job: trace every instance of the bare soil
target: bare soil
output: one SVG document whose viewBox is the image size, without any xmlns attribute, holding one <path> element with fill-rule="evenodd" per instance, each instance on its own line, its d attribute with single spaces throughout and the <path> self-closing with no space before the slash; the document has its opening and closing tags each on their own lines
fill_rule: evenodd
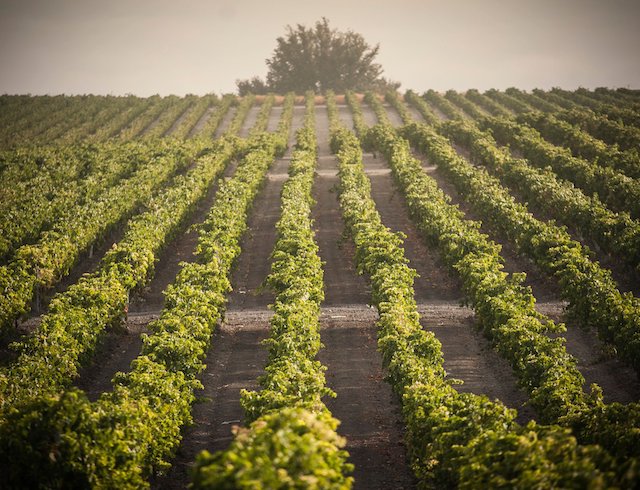
<svg viewBox="0 0 640 490">
<path fill-rule="evenodd" d="M 277 130 L 283 111 L 283 106 L 273 106 L 271 110 L 270 116 L 268 122 L 266 130 L 269 132 L 274 132 Z"/>
<path fill-rule="evenodd" d="M 415 122 L 424 123 L 425 121 L 423 117 L 419 111 L 411 104 L 407 102 L 406 104 L 410 113 L 413 118 Z"/>
<path fill-rule="evenodd" d="M 361 101 L 361 107 L 364 121 L 367 126 L 373 126 L 377 124 L 378 120 L 374 112 L 367 102 Z"/>
<path fill-rule="evenodd" d="M 216 129 L 214 133 L 214 138 L 218 138 L 226 132 L 235 116 L 237 110 L 237 106 L 231 106 L 227 111 L 223 117 L 222 120 Z"/>
<path fill-rule="evenodd" d="M 316 203 L 313 212 L 320 255 L 324 262 L 325 300 L 321 318 L 321 338 L 324 346 L 318 357 L 327 368 L 327 385 L 337 393 L 337 398 L 326 400 L 327 405 L 335 417 L 341 421 L 338 432 L 347 438 L 346 449 L 354 466 L 355 489 L 415 488 L 415 482 L 408 465 L 403 438 L 403 427 L 400 405 L 389 384 L 385 382 L 381 356 L 377 349 L 376 310 L 367 304 L 370 300 L 370 291 L 363 276 L 358 275 L 354 268 L 354 250 L 351 240 L 343 236 L 344 225 L 341 218 L 335 187 L 338 183 L 336 159 L 329 152 L 328 116 L 325 107 L 316 108 L 316 128 L 318 139 L 318 166 L 313 192 Z"/>
<path fill-rule="evenodd" d="M 352 114 L 348 105 L 337 105 L 338 111 L 338 115 L 340 120 L 347 128 L 352 130 L 354 129 L 353 120 Z"/>
<path fill-rule="evenodd" d="M 196 104 L 195 102 L 186 107 L 185 109 L 178 117 L 173 123 L 170 127 L 162 136 L 169 136 L 173 134 L 176 130 L 183 122 L 192 110 L 194 110 Z"/>
<path fill-rule="evenodd" d="M 387 113 L 389 119 L 392 126 L 396 127 L 400 127 L 404 124 L 400 115 L 396 109 L 392 106 L 388 104 L 384 104 L 384 107 Z"/>
<path fill-rule="evenodd" d="M 245 138 L 248 136 L 250 131 L 253 127 L 257 121 L 257 117 L 261 109 L 261 106 L 254 104 L 250 109 L 244 121 L 241 129 L 238 136 Z"/>
<path fill-rule="evenodd" d="M 188 134 L 188 138 L 192 138 L 200 133 L 204 127 L 206 123 L 217 109 L 217 105 L 212 105 L 207 108 L 203 114 Z"/>
<path fill-rule="evenodd" d="M 385 374 L 377 347 L 377 341 L 375 323 L 377 316 L 376 310 L 362 305 L 324 307 L 321 318 L 322 340 L 325 346 L 318 358 L 328 369 L 326 374 L 328 386 L 337 393 L 337 398 L 325 400 L 333 415 L 342 422 L 337 431 L 347 439 L 346 449 L 350 456 L 349 461 L 355 465 L 354 476 L 356 489 L 403 489 L 415 487 L 415 482 L 407 463 L 406 450 L 403 438 L 403 426 L 400 405 L 389 384 L 384 381 Z"/>
<path fill-rule="evenodd" d="M 426 103 L 432 111 L 440 120 L 444 121 L 449 120 L 449 117 L 445 114 L 436 106 L 429 101 L 425 100 Z"/>
<path fill-rule="evenodd" d="M 211 347 L 205 360 L 206 368 L 200 377 L 204 388 L 198 395 L 199 401 L 192 409 L 194 424 L 183 431 L 183 438 L 168 474 L 152 481 L 152 487 L 162 489 L 185 488 L 189 481 L 189 470 L 199 452 L 205 449 L 211 452 L 226 449 L 233 438 L 232 428 L 244 422 L 244 413 L 240 405 L 240 389 L 258 389 L 257 379 L 263 374 L 267 359 L 267 349 L 260 343 L 269 336 L 271 313 L 267 306 L 273 299 L 273 295 L 261 286 L 270 270 L 270 255 L 276 240 L 275 225 L 279 217 L 280 194 L 290 160 L 290 150 L 285 157 L 276 161 L 269 171 L 264 185 L 254 203 L 248 222 L 249 230 L 241 241 L 242 252 L 232 274 L 231 280 L 233 288 L 228 300 L 228 309 L 223 322 L 213 335 Z M 304 111 L 294 110 L 293 130 L 301 126 Z"/>
</svg>

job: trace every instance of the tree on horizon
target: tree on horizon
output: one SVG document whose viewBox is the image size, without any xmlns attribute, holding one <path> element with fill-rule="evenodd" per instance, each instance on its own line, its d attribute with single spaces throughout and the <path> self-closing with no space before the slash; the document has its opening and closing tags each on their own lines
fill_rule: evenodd
<svg viewBox="0 0 640 490">
<path fill-rule="evenodd" d="M 236 81 L 239 94 L 244 95 L 248 93 L 263 94 L 270 92 L 283 93 L 294 91 L 300 93 L 310 90 L 320 93 L 330 89 L 336 92 L 343 92 L 347 90 L 362 91 L 380 89 L 397 89 L 401 84 L 382 78 L 383 69 L 380 64 L 373 62 L 379 51 L 379 44 L 372 47 L 364 40 L 363 36 L 350 30 L 343 32 L 330 28 L 328 19 L 324 17 L 311 28 L 297 23 L 296 27 L 287 26 L 287 35 L 277 38 L 276 47 L 271 58 L 265 60 L 269 69 L 265 81 L 258 77 Z"/>
</svg>

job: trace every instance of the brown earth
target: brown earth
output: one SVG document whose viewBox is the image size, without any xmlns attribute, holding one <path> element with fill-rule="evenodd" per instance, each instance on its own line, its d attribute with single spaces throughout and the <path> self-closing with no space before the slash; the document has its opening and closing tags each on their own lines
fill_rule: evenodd
<svg viewBox="0 0 640 490">
<path fill-rule="evenodd" d="M 187 107 L 186 107 L 184 111 L 180 114 L 169 128 L 165 132 L 162 136 L 171 136 L 183 122 L 185 120 L 192 110 L 194 110 L 197 102 L 194 102 Z"/>
<path fill-rule="evenodd" d="M 397 110 L 391 105 L 385 103 L 384 106 L 391 124 L 392 126 L 397 127 L 402 126 L 403 122 L 401 117 Z"/>
<path fill-rule="evenodd" d="M 248 222 L 249 229 L 241 241 L 242 252 L 233 271 L 231 280 L 233 288 L 228 300 L 228 309 L 223 322 L 213 335 L 210 349 L 205 361 L 206 367 L 200 378 L 205 388 L 197 394 L 199 401 L 192 409 L 194 424 L 183 430 L 183 439 L 167 475 L 155 479 L 152 483 L 153 488 L 185 488 L 189 481 L 189 470 L 199 452 L 205 449 L 211 452 L 226 449 L 233 438 L 232 428 L 244 421 L 244 413 L 240 405 L 240 389 L 258 389 L 257 378 L 263 374 L 267 359 L 267 349 L 260 344 L 269 334 L 271 312 L 266 307 L 273 299 L 273 295 L 260 287 L 270 270 L 270 255 L 276 240 L 275 225 L 279 217 L 280 194 L 290 160 L 290 150 L 285 157 L 276 161 L 267 174 L 266 180 L 253 205 Z M 295 107 L 291 135 L 302 123 L 304 108 Z"/>
<path fill-rule="evenodd" d="M 254 104 L 250 109 L 243 123 L 240 131 L 238 135 L 244 138 L 248 137 L 250 131 L 256 123 L 257 117 L 262 107 L 259 105 Z"/>
<path fill-rule="evenodd" d="M 423 123 L 425 122 L 423 117 L 417 109 L 411 104 L 407 102 L 406 103 L 409 112 L 413 118 L 415 122 Z"/>
<path fill-rule="evenodd" d="M 191 138 L 197 135 L 201 132 L 204 127 L 206 123 L 210 118 L 217 110 L 218 106 L 214 105 L 210 105 L 212 106 L 208 107 L 190 131 L 187 137 Z"/>
<path fill-rule="evenodd" d="M 329 147 L 328 120 L 326 107 L 316 107 L 316 129 L 318 140 L 318 165 L 313 194 L 317 204 L 313 209 L 317 241 L 321 257 L 324 262 L 325 299 L 321 319 L 321 339 L 325 347 L 319 353 L 319 359 L 327 368 L 326 377 L 328 386 L 336 392 L 337 398 L 326 400 L 328 407 L 341 424 L 337 431 L 347 439 L 346 449 L 354 466 L 355 489 L 415 488 L 415 482 L 408 465 L 403 438 L 403 427 L 400 405 L 389 384 L 385 382 L 381 356 L 377 349 L 376 330 L 377 311 L 369 306 L 370 290 L 363 276 L 358 275 L 354 268 L 354 248 L 351 240 L 343 235 L 344 225 L 341 218 L 336 189 L 338 183 L 336 158 L 331 155 Z"/>
<path fill-rule="evenodd" d="M 420 306 L 421 322 L 425 329 L 433 332 L 441 343 L 445 362 L 445 368 L 450 377 L 461 380 L 465 383 L 456 387 L 457 391 L 486 395 L 492 399 L 499 398 L 507 407 L 519 409 L 519 421 L 524 422 L 535 417 L 535 412 L 526 404 L 528 397 L 520 388 L 509 364 L 497 355 L 488 341 L 481 335 L 472 310 L 461 306 L 464 296 L 461 283 L 457 275 L 448 268 L 435 248 L 427 245 L 411 219 L 402 193 L 395 185 L 389 168 L 382 158 L 377 158 L 370 154 L 365 154 L 363 160 L 365 168 L 371 182 L 371 193 L 384 224 L 393 231 L 400 231 L 406 235 L 404 249 L 410 265 L 420 274 L 415 280 L 414 287 L 417 301 Z M 372 109 L 366 107 L 362 109 L 365 114 Z"/>
<path fill-rule="evenodd" d="M 220 122 L 214 133 L 214 138 L 218 138 L 222 136 L 226 131 L 229 127 L 231 123 L 234 118 L 237 111 L 237 106 L 231 106 L 227 111 Z"/>
</svg>

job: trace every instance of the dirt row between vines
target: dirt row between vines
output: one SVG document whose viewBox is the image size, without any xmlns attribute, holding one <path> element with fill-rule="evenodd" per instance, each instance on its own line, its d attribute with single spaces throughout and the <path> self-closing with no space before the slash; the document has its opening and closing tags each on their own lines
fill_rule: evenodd
<svg viewBox="0 0 640 490">
<path fill-rule="evenodd" d="M 433 332 L 442 344 L 445 368 L 450 377 L 462 380 L 464 384 L 455 386 L 459 391 L 487 395 L 490 399 L 498 398 L 508 407 L 518 409 L 518 421 L 525 422 L 535 417 L 534 411 L 526 404 L 527 396 L 518 386 L 510 366 L 493 351 L 489 343 L 478 331 L 472 310 L 459 306 L 464 296 L 459 278 L 443 263 L 437 250 L 426 245 L 411 219 L 402 193 L 396 188 L 389 167 L 381 157 L 376 158 L 371 154 L 364 154 L 364 167 L 371 181 L 372 196 L 384 224 L 392 230 L 403 232 L 406 236 L 404 247 L 409 263 L 419 274 L 415 281 L 416 299 L 421 307 L 421 322 L 425 329 Z M 374 124 L 378 119 L 366 104 L 363 108 L 363 115 L 367 124 Z M 341 115 L 348 128 L 353 124 L 347 112 Z M 390 121 L 400 121 L 399 115 L 389 112 Z M 448 310 L 441 307 L 449 303 Z"/>
<path fill-rule="evenodd" d="M 97 238 L 88 250 L 82 251 L 69 271 L 65 274 L 50 288 L 38 290 L 32 302 L 30 310 L 23 319 L 18 322 L 18 328 L 13 332 L 0 340 L 0 366 L 7 366 L 17 358 L 17 352 L 10 348 L 10 344 L 21 340 L 33 333 L 40 323 L 42 318 L 48 311 L 49 305 L 54 296 L 65 291 L 71 286 L 77 283 L 83 275 L 94 273 L 97 269 L 102 259 L 111 248 L 123 238 L 127 228 L 127 222 L 144 210 L 144 204 L 140 204 L 137 208 L 107 230 L 103 236 Z M 188 165 L 176 171 L 172 176 L 168 178 L 162 186 L 152 191 L 151 195 L 157 195 L 163 187 L 170 186 L 176 176 L 184 174 L 195 165 L 195 160 Z M 141 333 L 140 329 L 134 326 L 132 331 L 137 335 Z M 117 338 L 122 332 L 110 334 L 106 337 L 115 335 Z M 107 337 L 106 342 L 110 344 L 111 340 Z M 128 327 L 124 332 L 129 332 Z"/>
<path fill-rule="evenodd" d="M 268 172 L 265 183 L 254 203 L 248 221 L 249 229 L 241 243 L 242 252 L 232 274 L 233 291 L 230 295 L 224 321 L 213 335 L 210 349 L 205 362 L 206 368 L 200 377 L 205 389 L 197 394 L 199 400 L 193 407 L 194 424 L 183 431 L 183 439 L 168 474 L 151 482 L 154 488 L 185 488 L 189 481 L 189 469 L 199 451 L 206 449 L 212 452 L 226 448 L 233 438 L 232 428 L 243 421 L 243 412 L 239 402 L 241 389 L 257 389 L 257 378 L 263 373 L 267 358 L 267 350 L 261 343 L 268 336 L 271 313 L 266 307 L 273 300 L 273 296 L 261 286 L 270 269 L 270 255 L 276 240 L 275 225 L 279 217 L 280 200 L 279 195 L 286 177 L 290 158 L 290 153 L 274 163 Z M 291 135 L 303 123 L 304 107 L 295 107 Z M 251 111 L 240 133 L 247 134 L 251 119 Z M 281 113 L 271 112 L 270 119 L 279 117 Z M 233 117 L 227 114 L 227 126 Z M 224 121 L 219 130 L 224 131 Z"/>
<path fill-rule="evenodd" d="M 566 339 L 567 351 L 578 359 L 578 367 L 586 381 L 585 386 L 587 390 L 592 383 L 596 383 L 603 389 L 605 401 L 627 403 L 640 400 L 640 382 L 634 371 L 616 359 L 606 354 L 595 332 L 586 330 L 569 319 L 564 310 L 566 303 L 562 301 L 559 286 L 556 280 L 547 276 L 529 259 L 517 253 L 513 246 L 482 223 L 481 231 L 489 236 L 489 238 L 502 246 L 501 254 L 505 260 L 505 271 L 510 273 L 517 272 L 525 272 L 527 276 L 525 284 L 530 286 L 537 301 L 537 309 L 555 321 L 565 323 L 568 331 L 561 335 Z M 482 222 L 481 216 L 476 213 L 464 197 L 460 195 L 440 170 L 421 155 L 416 153 L 416 157 L 421 159 L 425 171 L 436 180 L 439 186 L 451 199 L 452 204 L 458 205 L 468 219 Z M 362 107 L 371 121 L 375 121 L 375 116 L 369 107 Z M 535 209 L 530 209 L 534 214 L 542 220 L 545 216 L 537 216 Z M 465 152 L 460 152 L 461 156 L 466 157 Z M 388 107 L 389 112 L 395 110 Z"/>
</svg>

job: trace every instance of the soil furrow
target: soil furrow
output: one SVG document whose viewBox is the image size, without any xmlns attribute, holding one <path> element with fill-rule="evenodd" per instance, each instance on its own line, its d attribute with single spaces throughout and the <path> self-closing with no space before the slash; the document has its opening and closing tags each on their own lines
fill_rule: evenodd
<svg viewBox="0 0 640 490">
<path fill-rule="evenodd" d="M 417 302 L 422 304 L 421 323 L 425 329 L 433 332 L 442 344 L 446 370 L 452 378 L 461 379 L 465 384 L 455 386 L 461 392 L 468 392 L 500 399 L 506 406 L 518 409 L 520 421 L 525 422 L 535 417 L 535 413 L 527 404 L 528 397 L 520 388 L 509 364 L 499 357 L 479 331 L 474 319 L 474 311 L 460 306 L 464 296 L 461 283 L 457 275 L 448 269 L 435 248 L 427 246 L 409 216 L 409 212 L 401 192 L 396 187 L 388 166 L 382 159 L 366 153 L 363 160 L 366 171 L 370 179 L 372 195 L 384 224 L 391 229 L 405 234 L 404 250 L 410 266 L 418 272 L 414 285 Z M 449 302 L 448 307 L 443 308 L 443 302 Z M 438 308 L 428 308 L 431 303 Z M 363 108 L 365 114 L 371 109 Z"/>
<path fill-rule="evenodd" d="M 211 116 L 217 111 L 219 106 L 214 104 L 207 108 L 200 118 L 193 127 L 188 134 L 187 139 L 192 138 L 200 133 Z"/>
<path fill-rule="evenodd" d="M 232 274 L 231 282 L 234 289 L 229 297 L 225 320 L 213 335 L 209 352 L 205 361 L 206 367 L 200 378 L 205 388 L 198 393 L 199 401 L 192 409 L 194 424 L 183 431 L 183 439 L 168 474 L 152 481 L 152 488 L 172 489 L 185 488 L 189 481 L 189 470 L 199 452 L 205 449 L 211 452 L 226 449 L 233 438 L 233 427 L 242 423 L 244 416 L 240 403 L 240 389 L 258 389 L 257 378 L 263 374 L 267 359 L 267 349 L 260 344 L 269 334 L 271 312 L 266 307 L 274 299 L 272 294 L 260 288 L 270 269 L 270 255 L 276 240 L 275 225 L 279 217 L 280 194 L 290 160 L 289 155 L 275 162 L 269 171 L 264 185 L 253 204 L 253 209 L 249 217 L 249 229 L 241 241 L 242 252 Z M 294 111 L 292 128 L 301 127 L 303 109 Z"/>
<path fill-rule="evenodd" d="M 341 423 L 337 431 L 347 439 L 346 449 L 354 466 L 355 487 L 364 489 L 413 488 L 415 484 L 406 459 L 400 404 L 394 395 L 389 384 L 385 382 L 381 356 L 377 349 L 376 330 L 377 311 L 367 306 L 370 296 L 370 290 L 363 276 L 358 275 L 354 268 L 354 249 L 350 240 L 343 236 L 343 225 L 335 188 L 338 183 L 336 158 L 330 154 L 327 111 L 325 107 L 316 108 L 316 121 L 319 150 L 317 174 L 313 192 L 316 203 L 312 212 L 315 223 L 317 241 L 321 258 L 324 262 L 325 301 L 321 317 L 321 337 L 324 347 L 317 358 L 327 367 L 327 385 L 337 393 L 337 398 L 326 400 L 327 406 Z"/>
<path fill-rule="evenodd" d="M 283 106 L 273 106 L 270 115 L 267 126 L 266 131 L 270 132 L 274 132 L 277 130 L 279 123 L 283 110 Z"/>
<path fill-rule="evenodd" d="M 254 104 L 250 109 L 244 121 L 241 129 L 239 133 L 239 136 L 244 138 L 248 137 L 249 133 L 255 124 L 257 120 L 258 115 L 261 109 L 261 105 Z"/>
<path fill-rule="evenodd" d="M 235 116 L 237 110 L 237 106 L 231 106 L 227 111 L 223 117 L 222 120 L 216 129 L 214 133 L 214 139 L 222 136 L 226 132 Z"/>
<path fill-rule="evenodd" d="M 74 384 L 79 388 L 85 391 L 90 399 L 97 399 L 100 394 L 111 389 L 113 376 L 120 371 L 128 371 L 131 361 L 139 355 L 142 345 L 141 334 L 149 332 L 146 325 L 158 317 L 164 305 L 164 291 L 174 280 L 181 268 L 180 263 L 191 260 L 197 243 L 198 234 L 193 226 L 204 221 L 209 210 L 213 204 L 218 186 L 218 181 L 209 190 L 204 199 L 200 201 L 194 211 L 173 240 L 169 242 L 159 255 L 152 280 L 144 288 L 133 296 L 129 305 L 129 316 L 122 328 L 107 332 L 94 353 L 91 363 L 81 369 L 79 377 Z M 235 170 L 237 163 L 232 161 L 222 175 L 228 178 Z"/>
<path fill-rule="evenodd" d="M 407 102 L 405 102 L 405 103 L 410 114 L 415 122 L 423 123 L 425 122 L 424 118 L 421 114 L 418 109 L 417 109 L 412 105 Z"/>
<path fill-rule="evenodd" d="M 384 224 L 394 231 L 402 231 L 406 236 L 404 247 L 409 263 L 418 273 L 414 286 L 418 303 L 422 305 L 421 322 L 424 328 L 433 332 L 441 343 L 447 373 L 453 378 L 462 380 L 464 384 L 455 386 L 458 391 L 486 395 L 492 399 L 498 398 L 509 407 L 518 409 L 518 421 L 525 422 L 536 416 L 534 411 L 527 403 L 528 397 L 520 388 L 509 364 L 497 355 L 486 338 L 482 336 L 475 322 L 473 311 L 460 305 L 464 297 L 460 280 L 441 260 L 439 252 L 426 244 L 409 216 L 409 212 L 401 192 L 396 187 L 386 161 L 365 153 L 364 160 L 365 169 L 371 181 L 373 198 Z M 363 110 L 365 114 L 372 110 L 366 106 Z M 451 303 L 443 308 L 444 302 Z"/>
<path fill-rule="evenodd" d="M 401 117 L 397 110 L 392 106 L 385 103 L 384 106 L 390 121 L 391 125 L 395 127 L 399 127 L 403 125 L 403 122 Z"/>
<path fill-rule="evenodd" d="M 198 102 L 195 101 L 187 107 L 183 111 L 166 131 L 163 135 L 163 137 L 171 136 L 183 122 L 193 109 L 194 111 Z"/>
</svg>

